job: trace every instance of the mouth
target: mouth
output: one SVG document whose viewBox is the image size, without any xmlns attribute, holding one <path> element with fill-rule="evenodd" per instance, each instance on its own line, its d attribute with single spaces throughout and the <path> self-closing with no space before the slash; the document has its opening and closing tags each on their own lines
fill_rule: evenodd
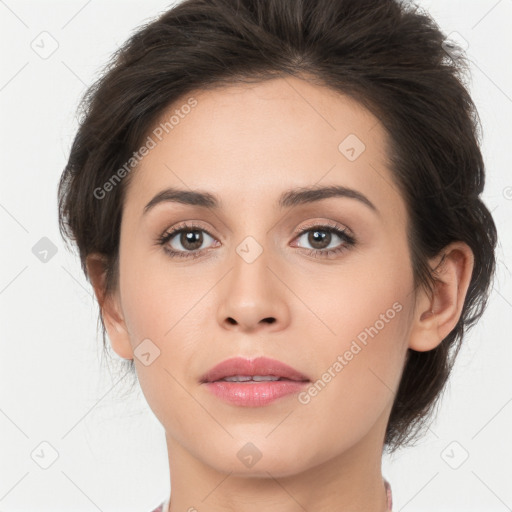
<svg viewBox="0 0 512 512">
<path fill-rule="evenodd" d="M 308 377 L 288 365 L 276 360 L 261 357 L 253 360 L 238 358 L 229 359 L 216 366 L 203 376 L 201 382 L 214 396 L 233 405 L 247 407 L 260 407 L 300 391 L 311 382 Z"/>
<path fill-rule="evenodd" d="M 272 381 L 270 382 L 278 381 L 282 381 L 284 380 L 289 381 L 293 381 L 292 379 L 288 379 L 283 377 L 279 377 L 270 375 L 263 376 L 259 375 L 249 376 L 251 375 L 238 375 L 236 376 L 232 376 L 223 378 L 214 382 L 226 381 L 224 382 L 259 382 Z"/>
<path fill-rule="evenodd" d="M 221 381 L 230 382 L 251 382 L 280 381 L 311 382 L 308 377 L 292 367 L 278 360 L 262 357 L 251 360 L 239 357 L 235 357 L 224 361 L 209 370 L 201 379 L 201 383 Z"/>
</svg>

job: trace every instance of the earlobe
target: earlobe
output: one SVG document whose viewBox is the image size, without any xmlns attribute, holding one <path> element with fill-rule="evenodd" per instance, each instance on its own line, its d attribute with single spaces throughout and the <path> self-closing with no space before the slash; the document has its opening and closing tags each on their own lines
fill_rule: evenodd
<svg viewBox="0 0 512 512">
<path fill-rule="evenodd" d="M 128 332 L 120 304 L 119 298 L 117 294 L 106 294 L 106 280 L 107 258 L 102 253 L 92 253 L 86 257 L 87 272 L 95 293 L 100 309 L 100 313 L 113 349 L 119 356 L 125 359 L 133 359 L 133 353 Z"/>
<path fill-rule="evenodd" d="M 436 281 L 432 294 L 428 294 L 426 290 L 421 289 L 418 293 L 409 342 L 409 348 L 418 351 L 428 351 L 437 347 L 455 327 L 459 321 L 471 278 L 474 264 L 474 256 L 469 246 L 462 242 L 454 242 L 443 249 L 442 253 L 430 263 L 435 270 Z"/>
</svg>

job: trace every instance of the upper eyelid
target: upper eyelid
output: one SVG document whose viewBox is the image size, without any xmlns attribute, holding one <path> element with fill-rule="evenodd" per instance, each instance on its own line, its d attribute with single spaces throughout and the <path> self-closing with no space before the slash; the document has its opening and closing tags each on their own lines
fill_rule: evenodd
<svg viewBox="0 0 512 512">
<path fill-rule="evenodd" d="M 306 231 L 313 229 L 317 227 L 325 229 L 328 228 L 332 228 L 341 231 L 345 231 L 351 235 L 352 233 L 351 229 L 347 226 L 343 224 L 338 223 L 334 221 L 317 221 L 310 224 L 303 226 L 297 230 L 296 234 L 298 235 Z"/>
</svg>

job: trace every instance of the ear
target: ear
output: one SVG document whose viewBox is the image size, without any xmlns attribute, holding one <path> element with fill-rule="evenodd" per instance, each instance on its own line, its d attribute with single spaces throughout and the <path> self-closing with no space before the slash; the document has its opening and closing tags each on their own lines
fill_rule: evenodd
<svg viewBox="0 0 512 512">
<path fill-rule="evenodd" d="M 436 267 L 436 283 L 432 294 L 428 294 L 423 288 L 418 292 L 409 341 L 409 348 L 418 351 L 428 351 L 436 348 L 455 327 L 460 317 L 467 292 L 471 279 L 474 263 L 474 255 L 469 246 L 463 242 L 454 242 L 443 249 L 439 255 L 429 262 L 432 267 Z"/>
<path fill-rule="evenodd" d="M 117 291 L 107 295 L 106 292 L 106 272 L 108 260 L 104 254 L 98 253 L 93 253 L 87 256 L 86 261 L 87 272 L 95 293 L 100 309 L 101 315 L 113 349 L 119 356 L 125 359 L 133 359 L 134 356 L 125 322 L 122 313 L 119 297 Z"/>
</svg>

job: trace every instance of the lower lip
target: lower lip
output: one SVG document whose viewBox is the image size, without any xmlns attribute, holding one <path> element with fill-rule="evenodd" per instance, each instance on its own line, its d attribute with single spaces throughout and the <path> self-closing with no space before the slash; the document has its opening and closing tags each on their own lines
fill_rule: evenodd
<svg viewBox="0 0 512 512">
<path fill-rule="evenodd" d="M 218 381 L 205 383 L 206 386 L 214 395 L 235 405 L 249 407 L 257 407 L 266 405 L 288 395 L 299 392 L 310 383 L 306 381 L 300 381 L 282 380 L 280 381 L 240 382 Z"/>
</svg>

